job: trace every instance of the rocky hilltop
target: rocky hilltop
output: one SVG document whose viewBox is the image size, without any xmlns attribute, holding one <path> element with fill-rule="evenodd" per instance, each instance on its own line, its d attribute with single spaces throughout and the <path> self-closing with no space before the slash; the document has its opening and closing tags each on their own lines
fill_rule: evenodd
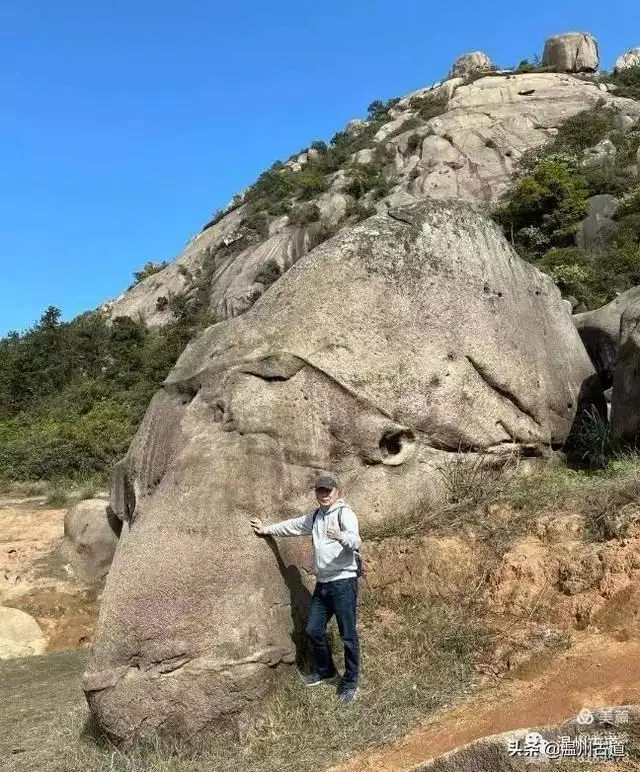
<svg viewBox="0 0 640 772">
<path fill-rule="evenodd" d="M 250 188 L 239 195 L 186 248 L 176 260 L 104 307 L 112 318 L 123 316 L 144 320 L 149 326 L 163 326 L 186 307 L 208 310 L 210 323 L 238 316 L 248 310 L 266 288 L 320 242 L 377 211 L 423 199 L 455 199 L 485 203 L 496 202 L 512 184 L 519 160 L 529 151 L 552 142 L 563 122 L 579 113 L 596 107 L 616 110 L 620 127 L 631 126 L 640 118 L 640 102 L 616 95 L 616 86 L 599 81 L 595 74 L 599 67 L 598 44 L 590 35 L 572 33 L 548 39 L 541 64 L 522 63 L 517 70 L 499 70 L 482 51 L 463 56 L 454 64 L 447 79 L 401 98 L 371 104 L 367 120 L 353 120 L 328 143 L 316 142 L 284 163 L 277 163 Z M 618 67 L 633 66 L 633 51 L 618 60 Z"/>
</svg>

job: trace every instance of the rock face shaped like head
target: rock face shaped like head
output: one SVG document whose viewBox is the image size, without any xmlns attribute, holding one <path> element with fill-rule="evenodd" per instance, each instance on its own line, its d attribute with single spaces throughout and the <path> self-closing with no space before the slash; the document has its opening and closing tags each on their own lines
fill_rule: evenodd
<svg viewBox="0 0 640 772">
<path fill-rule="evenodd" d="M 555 284 L 515 255 L 496 226 L 468 205 L 432 201 L 380 214 L 342 232 L 300 260 L 244 316 L 212 326 L 189 345 L 151 405 L 128 454 L 115 471 L 112 508 L 130 524 L 124 528 L 105 591 L 84 687 L 94 715 L 114 741 L 125 744 L 151 730 L 186 738 L 201 730 L 233 727 L 256 708 L 295 660 L 292 616 L 305 591 L 304 556 L 292 553 L 304 540 L 283 540 L 278 546 L 254 535 L 248 521 L 257 515 L 270 522 L 313 509 L 312 480 L 320 469 L 336 473 L 363 526 L 405 516 L 415 505 L 435 500 L 442 486 L 436 468 L 446 454 L 463 449 L 499 450 L 516 446 L 534 453 L 562 443 L 570 429 L 581 391 L 594 372 Z"/>
</svg>

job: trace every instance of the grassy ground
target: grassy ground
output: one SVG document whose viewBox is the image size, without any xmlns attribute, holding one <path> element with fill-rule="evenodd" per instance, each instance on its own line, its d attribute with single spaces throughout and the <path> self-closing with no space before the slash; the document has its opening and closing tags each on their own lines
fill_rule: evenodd
<svg viewBox="0 0 640 772">
<path fill-rule="evenodd" d="M 361 604 L 361 632 L 363 655 L 363 675 L 360 700 L 351 706 L 340 706 L 334 687 L 306 690 L 295 673 L 268 706 L 262 724 L 250 732 L 242 745 L 212 738 L 193 750 L 156 746 L 125 757 L 98 739 L 86 721 L 86 711 L 78 685 L 84 656 L 74 652 L 66 656 L 48 655 L 0 665 L 5 716 L 0 715 L 0 738 L 13 726 L 12 748 L 3 748 L 7 772 L 46 769 L 50 772 L 138 772 L 226 772 L 234 767 L 249 772 L 278 770 L 302 772 L 337 762 L 370 745 L 394 739 L 431 711 L 462 699 L 473 690 L 473 657 L 486 646 L 485 635 L 474 626 L 469 609 L 400 601 L 391 606 L 378 606 L 373 599 L 364 597 Z"/>
<path fill-rule="evenodd" d="M 18 662 L 0 663 L 0 747 L 6 772 L 46 769 L 50 772 L 224 772 L 234 767 L 251 772 L 277 770 L 302 772 L 335 764 L 365 749 L 395 739 L 436 710 L 464 699 L 474 688 L 474 661 L 481 660 L 493 643 L 489 634 L 481 629 L 482 610 L 476 603 L 474 587 L 469 588 L 468 598 L 457 598 L 455 604 L 409 600 L 383 601 L 363 590 L 360 605 L 360 625 L 363 655 L 363 675 L 360 700 L 351 706 L 340 706 L 331 687 L 305 691 L 295 673 L 267 706 L 262 724 L 249 732 L 241 745 L 211 737 L 195 748 L 154 746 L 126 756 L 104 743 L 87 722 L 87 712 L 79 686 L 84 654 L 47 655 Z M 628 502 L 637 502 L 640 492 L 640 456 L 625 456 L 598 472 L 573 471 L 561 466 L 514 478 L 510 465 L 486 473 L 473 472 L 473 483 L 465 486 L 464 473 L 455 469 L 456 491 L 468 491 L 437 511 L 416 510 L 403 523 L 395 524 L 388 535 L 418 536 L 424 533 L 454 532 L 464 528 L 482 529 L 498 555 L 526 530 L 536 512 L 569 508 L 583 512 L 593 539 L 604 539 L 602 524 Z M 514 514 L 505 521 L 485 518 L 487 505 L 510 506 Z M 640 768 L 636 760 L 620 770 Z M 567 772 L 579 767 L 565 764 Z"/>
<path fill-rule="evenodd" d="M 61 480 L 52 482 L 43 480 L 31 481 L 13 481 L 0 478 L 0 496 L 19 498 L 44 497 L 44 505 L 56 508 L 63 508 L 77 501 L 94 497 L 97 493 L 104 493 L 108 487 L 107 478 L 101 475 L 96 475 L 78 480 Z"/>
</svg>

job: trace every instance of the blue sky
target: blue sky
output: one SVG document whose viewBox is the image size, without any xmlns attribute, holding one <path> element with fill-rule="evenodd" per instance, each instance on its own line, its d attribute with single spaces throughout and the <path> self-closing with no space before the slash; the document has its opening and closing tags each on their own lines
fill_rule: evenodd
<svg viewBox="0 0 640 772">
<path fill-rule="evenodd" d="M 0 334 L 29 327 L 49 304 L 59 306 L 66 320 L 124 291 L 134 272 L 148 260 L 172 259 L 217 209 L 279 157 L 284 159 L 316 138 L 328 139 L 352 117 L 363 116 L 370 101 L 401 95 L 441 78 L 458 54 L 482 48 L 502 67 L 541 52 L 547 35 L 573 30 L 590 31 L 600 42 L 603 68 L 610 68 L 617 55 L 640 42 L 640 4 L 635 0 L 620 0 L 610 9 L 597 2 L 470 2 L 444 3 L 349 0 L 304 3 L 281 0 L 241 2 L 118 0 L 83 2 L 76 0 L 2 0 L 0 14 Z"/>
</svg>

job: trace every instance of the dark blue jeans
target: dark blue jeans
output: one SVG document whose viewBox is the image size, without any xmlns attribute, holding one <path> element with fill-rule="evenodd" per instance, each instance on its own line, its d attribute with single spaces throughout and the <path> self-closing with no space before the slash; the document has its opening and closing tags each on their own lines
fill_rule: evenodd
<svg viewBox="0 0 640 772">
<path fill-rule="evenodd" d="M 345 672 L 341 682 L 344 687 L 357 687 L 359 667 L 359 645 L 356 627 L 356 619 L 358 584 L 357 577 L 352 577 L 324 583 L 316 583 L 311 603 L 306 631 L 312 641 L 318 674 L 323 677 L 330 677 L 336 673 L 327 638 L 326 629 L 331 618 L 335 614 L 338 627 L 345 651 Z"/>
</svg>

